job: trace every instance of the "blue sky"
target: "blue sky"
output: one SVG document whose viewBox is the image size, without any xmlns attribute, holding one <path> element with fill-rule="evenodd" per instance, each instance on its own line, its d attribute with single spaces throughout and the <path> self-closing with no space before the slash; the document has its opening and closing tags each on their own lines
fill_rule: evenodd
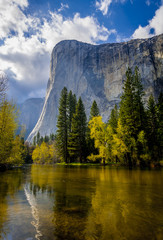
<svg viewBox="0 0 163 240">
<path fill-rule="evenodd" d="M 0 75 L 6 74 L 9 80 L 9 96 L 20 102 L 30 97 L 41 97 L 45 96 L 46 86 L 49 75 L 50 55 L 53 48 L 59 41 L 66 39 L 73 39 L 94 44 L 117 42 L 125 41 L 137 38 L 146 38 L 163 33 L 163 0 L 48 0 L 0 0 Z"/>
</svg>

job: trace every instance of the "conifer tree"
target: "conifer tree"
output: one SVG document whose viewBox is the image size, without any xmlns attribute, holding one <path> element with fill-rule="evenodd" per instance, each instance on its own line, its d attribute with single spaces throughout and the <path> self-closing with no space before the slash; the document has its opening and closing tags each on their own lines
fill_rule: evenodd
<svg viewBox="0 0 163 240">
<path fill-rule="evenodd" d="M 36 143 L 39 144 L 40 144 L 40 132 L 37 132 L 36 139 Z"/>
<path fill-rule="evenodd" d="M 157 110 L 158 108 L 158 133 L 159 149 L 159 158 L 162 159 L 163 157 L 163 93 L 161 92 L 158 99 Z"/>
<path fill-rule="evenodd" d="M 114 133 L 116 133 L 116 131 L 118 123 L 118 117 L 119 113 L 118 115 L 118 109 L 116 104 L 115 107 L 112 109 L 109 121 L 108 122 L 110 126 L 111 126 Z"/>
<path fill-rule="evenodd" d="M 144 92 L 141 80 L 141 77 L 137 66 L 136 65 L 135 70 L 133 77 L 133 87 L 134 103 L 133 101 L 134 107 L 134 115 L 136 126 L 135 125 L 136 130 L 136 134 L 138 137 L 138 133 L 143 130 L 144 130 L 145 126 L 145 111 L 143 101 Z"/>
<path fill-rule="evenodd" d="M 158 140 L 157 136 L 158 130 L 158 122 L 157 107 L 153 96 L 152 94 L 149 98 L 147 105 L 147 129 L 148 143 L 149 149 L 151 153 L 151 156 L 152 160 L 157 160 L 158 158 Z"/>
<path fill-rule="evenodd" d="M 76 103 L 76 97 L 75 93 L 73 96 L 71 89 L 68 95 L 68 98 L 67 103 L 68 101 L 67 106 L 67 110 L 68 126 L 68 135 L 71 131 L 71 126 L 73 114 L 75 113 Z"/>
<path fill-rule="evenodd" d="M 92 106 L 91 105 L 90 116 L 90 120 L 94 117 L 99 116 L 99 109 L 95 100 L 94 99 Z"/>
<path fill-rule="evenodd" d="M 71 159 L 76 160 L 80 159 L 79 160 L 81 163 L 85 157 L 86 139 L 86 117 L 85 110 L 81 97 L 80 97 L 76 106 L 76 110 L 74 116 L 73 114 L 72 123 L 72 131 L 70 135 L 69 140 L 68 148 Z"/>
<path fill-rule="evenodd" d="M 121 98 L 120 109 L 120 118 L 122 126 L 123 127 L 127 137 L 126 136 L 125 143 L 127 147 L 128 147 L 129 151 L 126 156 L 128 163 L 132 165 L 135 154 L 135 150 L 137 147 L 137 143 L 138 135 L 140 131 L 144 130 L 144 118 L 145 120 L 144 108 L 142 98 L 144 93 L 139 72 L 137 67 L 136 66 L 135 71 L 133 75 L 132 72 L 130 68 L 129 67 L 126 73 L 126 80 L 124 84 L 124 91 Z"/>
<path fill-rule="evenodd" d="M 124 90 L 122 96 L 121 95 L 120 110 L 120 115 L 122 126 L 124 126 L 126 129 L 129 135 L 131 136 L 135 135 L 135 127 L 134 110 L 134 106 L 133 101 L 134 103 L 133 86 L 133 77 L 132 72 L 130 68 L 128 68 L 128 69 L 126 72 L 126 81 L 125 79 L 123 90 Z"/>
<path fill-rule="evenodd" d="M 67 140 L 68 142 L 68 125 L 67 108 L 67 98 L 68 96 L 67 89 L 68 88 L 64 87 L 61 92 L 61 94 L 59 102 L 59 111 L 57 123 L 57 139 L 58 149 L 59 149 L 62 160 L 67 163 L 68 159 Z"/>
</svg>

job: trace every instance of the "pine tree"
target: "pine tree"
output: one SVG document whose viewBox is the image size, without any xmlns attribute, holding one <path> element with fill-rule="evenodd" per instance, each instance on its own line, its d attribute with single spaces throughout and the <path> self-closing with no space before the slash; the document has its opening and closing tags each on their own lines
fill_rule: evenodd
<svg viewBox="0 0 163 240">
<path fill-rule="evenodd" d="M 40 145 L 40 132 L 37 132 L 36 139 L 37 146 L 39 143 Z"/>
<path fill-rule="evenodd" d="M 89 120 L 90 118 L 90 120 L 94 117 L 99 116 L 99 109 L 95 100 L 94 99 L 92 106 L 91 107 Z"/>
<path fill-rule="evenodd" d="M 59 102 L 59 111 L 57 123 L 57 142 L 61 157 L 63 161 L 67 163 L 68 159 L 67 140 L 68 142 L 68 125 L 67 108 L 67 98 L 68 96 L 67 89 L 68 88 L 64 87 L 61 92 L 61 94 Z"/>
<path fill-rule="evenodd" d="M 75 93 L 73 96 L 72 91 L 70 91 L 68 95 L 67 106 L 67 110 L 68 126 L 68 136 L 70 132 L 71 134 L 71 126 L 73 114 L 75 113 L 76 103 L 76 97 Z"/>
<path fill-rule="evenodd" d="M 158 158 L 158 136 L 157 138 L 158 130 L 158 122 L 157 107 L 153 96 L 152 94 L 149 98 L 147 105 L 147 129 L 148 143 L 149 149 L 151 153 L 151 159 L 153 160 L 157 160 Z"/>
<path fill-rule="evenodd" d="M 122 126 L 124 126 L 126 129 L 130 137 L 131 136 L 135 135 L 135 127 L 134 110 L 134 106 L 133 101 L 134 103 L 133 85 L 133 77 L 132 72 L 130 68 L 128 68 L 128 70 L 126 72 L 126 80 L 124 83 L 124 87 L 123 89 L 124 91 L 121 97 L 120 108 L 120 115 Z"/>
<path fill-rule="evenodd" d="M 133 85 L 134 103 L 133 101 L 134 107 L 134 115 L 136 126 L 135 125 L 136 131 L 136 135 L 138 135 L 140 131 L 144 130 L 145 126 L 145 111 L 143 101 L 144 92 L 141 80 L 141 77 L 139 72 L 138 67 L 135 67 L 135 71 L 133 77 Z"/>
<path fill-rule="evenodd" d="M 129 67 L 126 73 L 126 80 L 124 84 L 124 91 L 121 98 L 120 107 L 120 120 L 126 134 L 126 136 L 125 143 L 129 150 L 129 151 L 126 156 L 128 163 L 132 165 L 132 164 L 134 160 L 134 165 L 137 157 L 135 155 L 135 149 L 137 148 L 137 143 L 138 135 L 140 131 L 144 130 L 144 118 L 145 120 L 144 108 L 142 98 L 144 93 L 139 72 L 137 67 L 136 66 L 135 71 L 133 75 L 132 72 L 130 68 Z M 135 157 L 135 161 L 134 159 L 133 155 Z"/>
<path fill-rule="evenodd" d="M 71 159 L 75 160 L 79 159 L 80 162 L 82 162 L 84 158 L 85 160 L 86 141 L 86 116 L 84 106 L 81 97 L 80 97 L 76 106 L 76 110 L 74 116 L 73 114 L 72 123 L 72 131 L 70 135 L 68 147 L 70 158 L 71 156 Z"/>
<path fill-rule="evenodd" d="M 34 136 L 33 141 L 33 145 L 36 146 L 36 136 Z"/>
<path fill-rule="evenodd" d="M 116 133 L 116 131 L 118 123 L 118 117 L 119 117 L 117 105 L 114 105 L 116 106 L 112 109 L 109 121 L 108 122 L 110 126 L 111 126 L 114 133 Z"/>
<path fill-rule="evenodd" d="M 158 133 L 159 149 L 159 159 L 162 159 L 163 157 L 163 93 L 161 92 L 158 99 L 157 110 L 158 108 Z"/>
</svg>

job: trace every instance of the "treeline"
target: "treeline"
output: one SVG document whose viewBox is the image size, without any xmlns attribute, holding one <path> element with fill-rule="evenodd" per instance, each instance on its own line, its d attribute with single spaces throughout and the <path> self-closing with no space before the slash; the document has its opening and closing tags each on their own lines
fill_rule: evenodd
<svg viewBox="0 0 163 240">
<path fill-rule="evenodd" d="M 76 96 L 71 92 L 73 91 L 68 92 L 65 86 L 61 92 L 59 104 L 59 111 L 57 123 L 57 131 L 55 136 L 41 138 L 39 132 L 34 141 L 37 146 L 32 155 L 33 161 L 39 163 L 54 162 L 58 161 L 67 163 L 78 162 L 85 162 L 92 161 L 105 163 L 112 162 L 119 163 L 131 166 L 139 165 L 144 166 L 152 162 L 157 163 L 162 159 L 163 139 L 163 95 L 161 93 L 156 104 L 153 95 L 150 96 L 147 104 L 145 106 L 143 101 L 144 93 L 138 68 L 136 67 L 133 74 L 129 67 L 126 73 L 126 79 L 124 82 L 123 92 L 119 106 L 115 105 L 114 109 L 111 111 L 110 120 L 106 123 L 103 122 L 96 102 L 94 101 L 91 108 L 89 119 L 89 121 L 87 121 L 85 110 L 81 97 L 77 100 Z"/>
<path fill-rule="evenodd" d="M 63 162 L 67 163 L 78 162 L 87 162 L 87 156 L 93 151 L 97 152 L 97 149 L 94 148 L 93 140 L 90 137 L 90 132 L 88 126 L 84 105 L 80 96 L 77 102 L 76 94 L 72 94 L 72 91 L 68 92 L 65 86 L 61 92 L 61 95 L 59 103 L 59 111 L 57 123 L 57 131 L 55 135 L 51 133 L 50 137 L 46 136 L 42 137 L 38 131 L 37 135 L 34 138 L 33 143 L 36 147 L 32 154 L 32 158 L 35 163 L 42 163 L 40 164 L 48 163 Z M 95 116 L 99 116 L 99 112 L 96 101 L 94 101 L 91 108 L 90 115 L 90 119 Z"/>
<path fill-rule="evenodd" d="M 144 93 L 138 68 L 135 68 L 133 75 L 130 68 L 126 73 L 126 79 L 124 83 L 123 94 L 122 93 L 119 109 L 115 106 L 111 113 L 110 119 L 107 124 L 103 123 L 100 116 L 94 118 L 89 122 L 90 132 L 91 138 L 94 138 L 95 142 L 95 146 L 99 149 L 99 155 L 91 155 L 88 159 L 95 159 L 100 157 L 103 162 L 107 161 L 118 162 L 131 166 L 139 165 L 141 166 L 145 166 L 153 162 L 157 164 L 162 158 L 163 140 L 163 96 L 161 92 L 157 104 L 151 94 L 145 108 L 143 101 Z"/>
<path fill-rule="evenodd" d="M 23 137 L 22 139 L 21 136 L 16 136 L 15 134 L 18 126 L 18 122 L 17 120 L 18 116 L 18 112 L 16 106 L 12 102 L 8 101 L 6 97 L 7 85 L 7 80 L 3 75 L 0 79 L 0 170 L 2 170 L 10 167 L 11 166 L 19 166 L 23 164 L 24 162 L 26 152 L 25 150 Z"/>
</svg>

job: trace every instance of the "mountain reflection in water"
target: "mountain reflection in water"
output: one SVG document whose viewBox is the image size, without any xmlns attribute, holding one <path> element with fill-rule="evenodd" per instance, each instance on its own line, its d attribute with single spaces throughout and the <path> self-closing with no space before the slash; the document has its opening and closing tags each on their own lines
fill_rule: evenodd
<svg viewBox="0 0 163 240">
<path fill-rule="evenodd" d="M 163 239 L 163 193 L 162 189 L 163 175 L 163 170 L 144 170 L 146 171 L 136 170 L 120 169 L 105 167 L 77 167 L 55 166 L 46 166 L 32 165 L 20 170 L 14 170 L 1 173 L 0 190 L 0 239 L 5 240 L 89 240 L 129 239 L 132 240 L 140 239 L 156 239 L 160 240 Z"/>
</svg>

